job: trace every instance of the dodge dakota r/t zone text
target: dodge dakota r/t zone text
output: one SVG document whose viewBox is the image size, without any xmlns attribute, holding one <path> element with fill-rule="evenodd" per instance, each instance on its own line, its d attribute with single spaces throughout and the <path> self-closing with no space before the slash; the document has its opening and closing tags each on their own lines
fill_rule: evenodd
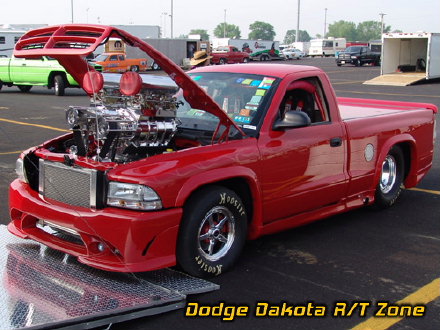
<svg viewBox="0 0 440 330">
<path fill-rule="evenodd" d="M 117 28 L 95 25 L 62 25 L 30 31 L 16 44 L 15 57 L 52 56 L 58 60 L 92 98 L 92 105 L 88 107 L 70 106 L 65 113 L 71 132 L 23 152 L 16 163 L 18 178 L 10 185 L 10 231 L 19 237 L 32 239 L 74 256 L 82 263 L 109 271 L 130 272 L 149 271 L 178 264 L 188 273 L 202 277 L 218 275 L 227 270 L 237 261 L 246 240 L 304 224 L 369 204 L 382 208 L 393 206 L 403 187 L 414 187 L 432 166 L 436 107 L 431 104 L 396 102 L 336 97 L 326 74 L 318 68 L 306 66 L 254 64 L 204 67 L 186 73 L 147 43 Z M 85 56 L 110 37 L 120 37 L 126 44 L 139 47 L 159 64 L 169 77 L 128 72 L 123 74 L 102 74 L 91 69 L 84 60 Z"/>
</svg>

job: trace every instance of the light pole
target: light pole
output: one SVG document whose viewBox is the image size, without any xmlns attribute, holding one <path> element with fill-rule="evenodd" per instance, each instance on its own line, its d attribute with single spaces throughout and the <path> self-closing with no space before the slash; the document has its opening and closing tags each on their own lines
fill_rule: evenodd
<svg viewBox="0 0 440 330">
<path fill-rule="evenodd" d="M 223 38 L 226 38 L 226 9 L 224 9 L 224 23 L 223 34 Z"/>
<path fill-rule="evenodd" d="M 173 0 L 171 0 L 171 11 L 170 15 L 171 23 L 171 38 L 173 38 L 173 17 L 174 19 L 173 9 L 174 5 L 173 7 Z"/>
<path fill-rule="evenodd" d="M 383 18 L 385 14 L 386 15 L 385 13 L 379 13 L 379 14 L 381 17 L 381 39 L 384 32 L 384 22 Z"/>
<path fill-rule="evenodd" d="M 327 18 L 327 10 L 329 9 L 325 8 L 325 14 L 324 27 L 324 31 L 323 38 L 327 37 L 326 36 L 326 30 L 327 22 L 326 24 Z"/>
<path fill-rule="evenodd" d="M 73 6 L 73 0 L 71 0 L 71 22 L 73 25 L 74 21 Z"/>
<path fill-rule="evenodd" d="M 295 42 L 298 42 L 299 40 L 299 34 L 300 18 L 300 0 L 298 0 L 298 4 L 297 17 L 297 25 L 296 29 Z"/>
</svg>

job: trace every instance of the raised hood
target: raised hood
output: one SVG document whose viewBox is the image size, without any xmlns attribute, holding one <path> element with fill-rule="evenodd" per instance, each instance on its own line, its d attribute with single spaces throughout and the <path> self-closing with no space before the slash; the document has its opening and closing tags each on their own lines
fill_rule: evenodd
<svg viewBox="0 0 440 330">
<path fill-rule="evenodd" d="M 95 70 L 85 60 L 87 55 L 91 53 L 99 46 L 103 44 L 110 38 L 120 38 L 128 45 L 139 48 L 151 57 L 183 91 L 184 97 L 193 108 L 202 109 L 211 113 L 218 117 L 221 124 L 227 127 L 234 127 L 241 132 L 242 131 L 227 115 L 213 99 L 201 88 L 178 66 L 167 57 L 142 40 L 122 30 L 110 26 L 67 24 L 36 29 L 28 32 L 19 39 L 14 50 L 15 57 L 37 58 L 43 56 L 50 56 L 58 60 L 82 87 L 84 78 L 87 72 Z"/>
</svg>

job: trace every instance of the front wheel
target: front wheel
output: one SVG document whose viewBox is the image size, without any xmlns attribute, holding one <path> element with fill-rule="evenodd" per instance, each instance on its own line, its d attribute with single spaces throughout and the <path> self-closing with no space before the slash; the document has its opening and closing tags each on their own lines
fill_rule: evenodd
<svg viewBox="0 0 440 330">
<path fill-rule="evenodd" d="M 219 63 L 221 65 L 227 64 L 227 59 L 223 58 L 220 58 Z"/>
<path fill-rule="evenodd" d="M 180 227 L 176 253 L 178 264 L 189 274 L 200 277 L 208 277 L 217 276 L 231 268 L 238 258 L 244 245 L 247 234 L 247 218 L 244 204 L 236 193 L 226 188 L 218 186 L 212 186 L 203 189 L 194 194 L 185 205 L 183 219 Z"/>
<path fill-rule="evenodd" d="M 152 67 L 153 70 L 156 71 L 161 69 L 159 65 L 155 62 L 153 62 Z"/>
<path fill-rule="evenodd" d="M 404 157 L 402 151 L 397 145 L 390 149 L 390 150 L 382 163 L 380 176 L 375 195 L 375 207 L 381 209 L 392 206 L 396 201 L 401 192 L 404 175 Z"/>
<path fill-rule="evenodd" d="M 248 63 L 249 62 L 249 58 L 245 57 L 243 60 L 243 63 Z"/>
<path fill-rule="evenodd" d="M 130 71 L 135 72 L 139 72 L 140 68 L 139 70 L 139 66 L 135 65 L 134 65 L 130 67 Z"/>
</svg>

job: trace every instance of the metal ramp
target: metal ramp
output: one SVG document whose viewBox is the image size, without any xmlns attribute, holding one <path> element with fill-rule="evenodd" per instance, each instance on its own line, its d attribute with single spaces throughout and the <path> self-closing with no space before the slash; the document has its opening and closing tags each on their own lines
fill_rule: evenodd
<svg viewBox="0 0 440 330">
<path fill-rule="evenodd" d="M 385 74 L 364 82 L 363 84 L 370 85 L 377 85 L 398 86 L 407 86 L 426 79 L 426 72 L 398 72 L 400 73 Z"/>
<path fill-rule="evenodd" d="M 219 289 L 219 285 L 169 269 L 144 273 L 129 274 L 105 272 L 78 263 L 75 258 L 32 241 L 23 240 L 10 234 L 5 225 L 0 225 L 0 303 L 0 330 L 17 329 L 86 329 L 166 312 L 184 307 L 186 295 L 207 292 Z"/>
</svg>

